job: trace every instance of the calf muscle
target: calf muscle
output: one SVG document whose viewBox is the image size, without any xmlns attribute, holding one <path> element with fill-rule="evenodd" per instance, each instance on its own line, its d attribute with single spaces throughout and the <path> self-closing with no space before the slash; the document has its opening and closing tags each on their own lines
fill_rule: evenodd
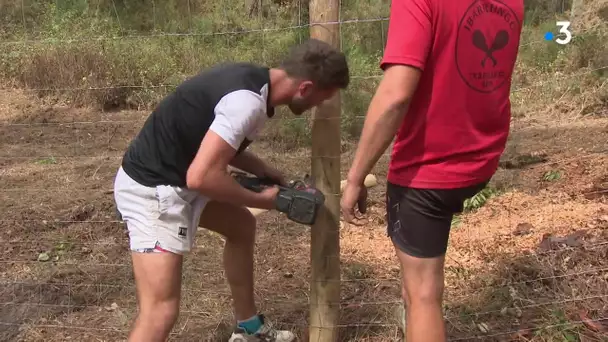
<svg viewBox="0 0 608 342">
<path fill-rule="evenodd" d="M 223 260 L 226 278 L 232 293 L 235 318 L 240 321 L 256 315 L 256 308 L 254 298 L 254 279 L 253 275 L 254 267 L 254 248 L 256 225 L 255 217 L 245 207 L 239 207 L 229 204 L 212 201 L 207 206 L 203 212 L 200 222 L 202 227 L 216 232 L 226 237 L 226 242 L 224 247 Z"/>
<path fill-rule="evenodd" d="M 442 302 L 444 287 L 444 256 L 433 258 L 416 258 L 408 255 L 395 246 L 402 271 L 402 295 L 406 305 L 406 341 L 411 342 L 446 342 L 446 332 L 442 309 Z"/>
</svg>

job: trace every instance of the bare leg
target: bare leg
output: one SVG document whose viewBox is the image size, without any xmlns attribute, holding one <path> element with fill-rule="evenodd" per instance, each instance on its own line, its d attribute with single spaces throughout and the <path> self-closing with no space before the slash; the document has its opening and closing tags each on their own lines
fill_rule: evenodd
<svg viewBox="0 0 608 342">
<path fill-rule="evenodd" d="M 402 271 L 402 295 L 406 305 L 406 342 L 445 342 L 447 338 L 442 308 L 442 302 L 444 287 L 444 256 L 426 259 L 409 256 L 395 246 Z"/>
<path fill-rule="evenodd" d="M 200 226 L 216 232 L 226 237 L 226 242 L 223 255 L 226 277 L 232 293 L 235 316 L 236 320 L 245 320 L 257 314 L 254 298 L 254 279 L 253 275 L 254 265 L 254 248 L 256 224 L 256 219 L 247 209 L 213 201 L 207 204 L 201 216 Z"/>
<path fill-rule="evenodd" d="M 166 341 L 177 319 L 179 311 L 181 280 L 182 256 L 168 252 L 154 253 L 140 253 L 132 252 L 133 267 L 139 305 L 139 312 L 133 328 L 128 339 L 129 342 L 162 342 Z"/>
</svg>

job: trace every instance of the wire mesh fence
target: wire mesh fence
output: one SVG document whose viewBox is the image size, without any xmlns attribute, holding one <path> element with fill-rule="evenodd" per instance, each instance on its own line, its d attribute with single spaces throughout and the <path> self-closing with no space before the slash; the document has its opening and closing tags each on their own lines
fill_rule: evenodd
<svg viewBox="0 0 608 342">
<path fill-rule="evenodd" d="M 71 5 L 23 0 L 8 13 L 1 34 L 2 57 L 0 187 L 0 327 L 0 340 L 95 340 L 112 341 L 125 339 L 137 308 L 125 227 L 113 214 L 112 181 L 125 148 L 158 100 L 198 69 L 221 61 L 244 60 L 273 66 L 287 47 L 308 38 L 309 21 L 306 1 L 152 1 L 128 3 L 116 0 L 74 1 Z M 535 27 L 525 27 L 513 89 L 514 118 L 510 144 L 492 185 L 466 204 L 464 213 L 455 217 L 446 267 L 446 318 L 451 341 L 563 340 L 598 341 L 605 335 L 608 312 L 608 233 L 607 123 L 596 103 L 606 94 L 606 61 L 581 56 L 594 36 L 606 31 L 606 23 L 593 21 L 574 32 L 573 47 L 583 43 L 576 54 L 549 46 Z M 340 232 L 341 246 L 341 260 L 341 296 L 340 307 L 340 339 L 347 341 L 384 341 L 401 339 L 400 273 L 385 228 L 383 195 L 388 152 L 375 170 L 379 185 L 370 189 L 370 210 L 362 226 L 343 226 Z M 280 327 L 292 329 L 305 341 L 309 327 L 307 311 L 319 303 L 310 302 L 310 230 L 272 212 L 259 215 L 256 248 L 256 303 Z M 342 49 L 350 59 L 353 82 L 342 98 L 342 174 L 348 170 L 369 101 L 381 77 L 377 65 L 385 46 L 389 1 L 342 1 L 339 21 L 322 23 L 340 26 Z M 224 237 L 200 228 L 193 253 L 185 258 L 181 316 L 171 336 L 172 340 L 225 340 L 232 326 L 231 301 L 221 265 Z M 310 117 L 293 117 L 283 111 L 251 149 L 286 172 L 289 178 L 299 178 L 310 172 Z M 534 61 L 541 53 L 555 54 L 552 70 Z M 51 10 L 50 23 L 32 18 Z M 68 11 L 71 22 L 58 20 L 60 11 Z M 574 68 L 566 59 L 588 58 Z M 564 0 L 555 9 L 567 10 Z"/>
</svg>

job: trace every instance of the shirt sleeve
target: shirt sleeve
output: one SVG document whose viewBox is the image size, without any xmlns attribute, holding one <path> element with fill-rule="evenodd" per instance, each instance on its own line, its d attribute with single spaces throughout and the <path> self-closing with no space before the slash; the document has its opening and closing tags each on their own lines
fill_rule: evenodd
<svg viewBox="0 0 608 342">
<path fill-rule="evenodd" d="M 380 65 L 383 70 L 390 64 L 402 64 L 409 65 L 424 70 L 429 49 L 432 43 L 433 35 L 432 15 L 429 0 L 393 0 L 391 5 L 387 41 L 383 58 Z"/>
<path fill-rule="evenodd" d="M 215 117 L 209 129 L 217 134 L 237 151 L 245 139 L 253 134 L 266 117 L 265 103 L 261 96 L 249 90 L 237 90 L 226 95 L 220 100 L 215 108 Z"/>
</svg>

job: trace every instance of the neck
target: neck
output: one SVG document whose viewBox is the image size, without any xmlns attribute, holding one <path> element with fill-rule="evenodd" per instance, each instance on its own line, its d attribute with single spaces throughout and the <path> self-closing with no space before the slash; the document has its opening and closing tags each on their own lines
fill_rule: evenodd
<svg viewBox="0 0 608 342">
<path fill-rule="evenodd" d="M 270 81 L 271 85 L 270 98 L 269 100 L 272 107 L 288 104 L 293 96 L 293 81 L 287 74 L 284 70 L 273 68 L 271 68 L 269 72 L 270 74 Z"/>
</svg>

